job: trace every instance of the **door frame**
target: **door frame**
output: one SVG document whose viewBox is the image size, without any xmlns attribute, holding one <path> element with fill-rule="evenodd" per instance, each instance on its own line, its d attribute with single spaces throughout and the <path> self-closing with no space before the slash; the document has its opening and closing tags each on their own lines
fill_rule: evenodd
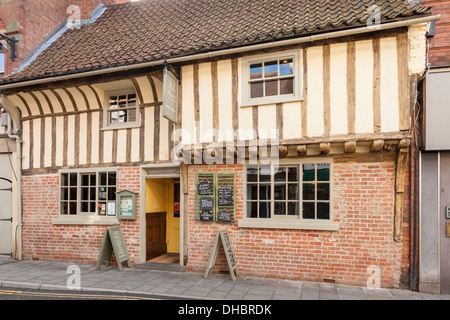
<svg viewBox="0 0 450 320">
<path fill-rule="evenodd" d="M 164 163 L 162 164 L 150 164 L 141 166 L 141 193 L 140 206 L 141 210 L 140 219 L 140 259 L 142 263 L 146 261 L 146 212 L 145 208 L 146 202 L 146 180 L 150 178 L 176 178 L 180 179 L 180 185 L 183 184 L 180 165 L 178 165 L 171 163 Z M 184 264 L 184 253 L 183 249 L 184 229 L 184 195 L 180 187 L 180 242 L 179 263 L 182 267 Z M 152 174 L 150 170 L 158 170 L 159 172 Z M 168 171 L 165 174 L 164 170 Z M 178 171 L 178 173 L 172 171 Z"/>
</svg>

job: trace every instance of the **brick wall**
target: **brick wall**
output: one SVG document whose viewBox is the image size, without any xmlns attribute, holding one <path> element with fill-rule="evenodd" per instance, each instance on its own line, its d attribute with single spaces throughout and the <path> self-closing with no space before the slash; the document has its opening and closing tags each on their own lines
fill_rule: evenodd
<svg viewBox="0 0 450 320">
<path fill-rule="evenodd" d="M 333 186 L 334 190 L 333 211 L 335 222 L 341 224 L 337 232 L 323 231 L 240 228 L 235 224 L 200 222 L 195 220 L 195 179 L 196 173 L 210 170 L 232 172 L 236 172 L 237 186 L 236 191 L 237 219 L 243 219 L 244 175 L 244 167 L 239 165 L 210 167 L 204 166 L 189 166 L 189 195 L 188 206 L 189 212 L 188 231 L 188 271 L 204 272 L 208 261 L 216 231 L 220 228 L 228 229 L 240 274 L 246 276 L 292 279 L 319 282 L 332 280 L 338 283 L 363 286 L 367 284 L 369 266 L 379 266 L 381 273 L 381 287 L 400 287 L 400 278 L 404 264 L 402 260 L 403 244 L 393 242 L 393 230 L 395 167 L 394 163 L 375 163 L 373 164 L 334 164 Z M 222 249 L 213 272 L 229 272 Z"/>
<path fill-rule="evenodd" d="M 61 225 L 53 225 L 51 221 L 58 217 L 58 174 L 23 176 L 23 183 L 23 205 L 23 258 L 27 260 L 49 260 L 72 261 L 80 263 L 96 263 L 103 238 L 104 232 L 107 226 Z M 138 220 L 121 221 L 121 226 L 132 263 L 139 261 L 139 205 L 140 201 L 138 196 Z M 118 168 L 117 190 L 127 189 L 136 192 L 140 192 L 140 177 L 139 168 Z"/>
<path fill-rule="evenodd" d="M 28 58 L 30 54 L 34 52 L 43 41 L 48 37 L 62 24 L 68 19 L 70 15 L 67 10 L 70 5 L 78 5 L 81 11 L 82 19 L 89 19 L 92 12 L 102 3 L 106 5 L 127 2 L 131 0 L 0 0 L 0 19 L 6 27 L 6 36 L 14 36 L 20 41 L 16 46 L 16 53 L 18 57 L 14 62 L 9 59 L 10 55 L 8 51 L 5 61 L 5 75 L 11 74 L 15 69 L 19 68 L 19 63 Z"/>
<path fill-rule="evenodd" d="M 450 0 L 421 0 L 421 3 L 426 6 L 431 6 L 433 14 L 440 14 L 441 16 L 440 20 L 436 22 L 436 35 L 432 38 L 429 39 L 430 43 L 430 63 L 434 66 L 446 66 L 450 65 Z"/>
</svg>

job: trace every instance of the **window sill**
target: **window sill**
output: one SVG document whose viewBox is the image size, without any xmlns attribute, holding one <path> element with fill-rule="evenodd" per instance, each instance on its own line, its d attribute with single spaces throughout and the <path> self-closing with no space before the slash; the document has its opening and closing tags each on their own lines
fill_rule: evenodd
<svg viewBox="0 0 450 320">
<path fill-rule="evenodd" d="M 119 220 L 115 217 L 61 217 L 61 216 L 56 219 L 52 220 L 52 224 L 55 225 L 120 225 Z"/>
<path fill-rule="evenodd" d="M 238 221 L 238 227 L 243 228 L 256 228 L 279 229 L 284 229 L 307 230 L 334 231 L 339 231 L 339 224 L 329 221 L 311 221 L 291 220 L 285 221 L 281 220 L 267 219 L 268 221 L 253 219 L 246 219 Z"/>
<path fill-rule="evenodd" d="M 295 102 L 299 102 L 303 101 L 303 98 L 293 97 L 289 98 L 286 98 L 262 100 L 253 100 L 245 102 L 240 105 L 241 108 L 249 107 L 266 105 L 270 105 L 284 103 Z"/>
<path fill-rule="evenodd" d="M 131 124 L 113 125 L 107 126 L 103 128 L 100 129 L 103 131 L 114 130 L 127 129 L 140 128 L 141 126 L 141 124 L 137 123 L 129 123 Z"/>
</svg>

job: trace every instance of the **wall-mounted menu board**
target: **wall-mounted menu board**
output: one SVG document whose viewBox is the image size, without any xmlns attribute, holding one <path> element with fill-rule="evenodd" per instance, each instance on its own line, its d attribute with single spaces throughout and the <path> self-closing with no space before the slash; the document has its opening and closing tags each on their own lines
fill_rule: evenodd
<svg viewBox="0 0 450 320">
<path fill-rule="evenodd" d="M 236 200 L 235 187 L 235 173 L 209 173 L 197 173 L 196 192 L 196 219 L 200 221 L 204 221 L 231 222 L 235 221 L 235 204 Z"/>
<path fill-rule="evenodd" d="M 196 212 L 195 216 L 197 220 L 202 221 L 214 221 L 215 199 L 215 173 L 197 173 L 196 192 Z"/>
<path fill-rule="evenodd" d="M 217 193 L 216 197 L 217 201 L 216 216 L 216 220 L 219 222 L 233 222 L 235 219 L 235 173 L 222 173 L 217 175 L 216 182 Z"/>
</svg>

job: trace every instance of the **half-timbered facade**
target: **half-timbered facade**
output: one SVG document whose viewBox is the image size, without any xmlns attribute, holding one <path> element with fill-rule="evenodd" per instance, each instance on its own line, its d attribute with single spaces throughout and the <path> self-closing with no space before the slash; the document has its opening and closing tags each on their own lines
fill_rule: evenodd
<svg viewBox="0 0 450 320">
<path fill-rule="evenodd" d="M 103 64 L 101 49 L 94 46 L 91 53 L 66 59 L 56 56 L 71 51 L 72 44 L 106 28 L 123 15 L 136 14 L 137 10 L 152 16 L 160 9 L 150 1 L 108 7 L 97 21 L 78 30 L 68 30 L 24 70 L 1 82 L 2 101 L 21 133 L 21 175 L 22 221 L 20 244 L 24 259 L 64 260 L 96 262 L 105 228 L 112 225 L 121 225 L 132 263 L 142 263 L 171 252 L 188 271 L 202 272 L 206 269 L 216 231 L 227 228 L 240 274 L 245 275 L 365 285 L 372 272 L 384 287 L 398 287 L 409 273 L 409 211 L 405 180 L 410 134 L 412 96 L 426 63 L 426 24 L 433 18 L 425 7 L 403 1 L 380 8 L 381 23 L 370 26 L 368 6 L 339 2 L 335 4 L 360 20 L 356 23 L 349 19 L 343 27 L 332 4 L 326 4 L 326 27 L 313 25 L 315 11 L 305 10 L 304 6 L 315 7 L 317 2 L 293 1 L 286 13 L 277 6 L 253 8 L 254 12 L 271 13 L 287 18 L 288 27 L 270 41 L 262 36 L 278 30 L 276 24 L 265 30 L 254 21 L 254 34 L 248 32 L 241 40 L 234 24 L 245 13 L 230 7 L 219 9 L 229 12 L 224 25 L 211 25 L 210 29 L 230 28 L 229 43 L 212 31 L 206 36 L 213 8 L 206 10 L 197 20 L 202 37 L 187 40 L 191 24 L 165 18 L 179 36 L 159 34 L 156 25 L 145 24 L 158 40 L 172 49 L 147 58 L 127 58 L 128 52 L 102 53 L 116 58 L 116 62 Z M 174 123 L 163 116 L 163 78 L 164 58 L 178 76 L 178 121 Z M 136 219 L 120 220 L 117 193 L 125 189 L 137 193 Z M 179 2 L 190 17 L 199 1 Z M 220 254 L 215 271 L 227 271 L 225 255 Z M 293 27 L 295 18 L 310 21 L 310 25 Z M 178 14 L 173 0 L 172 14 Z"/>
</svg>

